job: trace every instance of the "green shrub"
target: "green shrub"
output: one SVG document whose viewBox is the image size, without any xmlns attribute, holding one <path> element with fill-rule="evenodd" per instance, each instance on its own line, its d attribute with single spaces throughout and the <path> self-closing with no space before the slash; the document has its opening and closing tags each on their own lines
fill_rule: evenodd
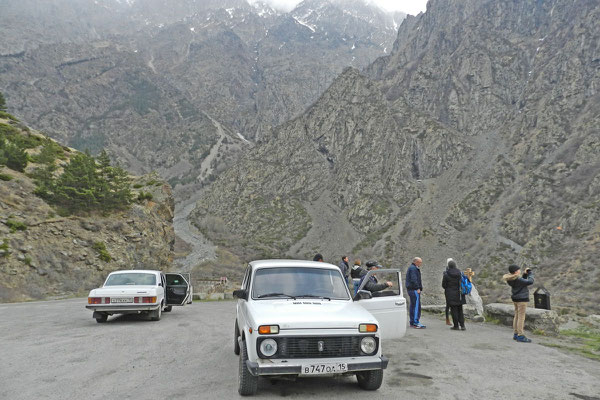
<svg viewBox="0 0 600 400">
<path fill-rule="evenodd" d="M 32 261 L 31 257 L 27 256 L 26 256 L 23 261 L 26 265 L 30 266 L 32 262 Z"/>
<path fill-rule="evenodd" d="M 153 197 L 152 193 L 148 192 L 145 192 L 141 191 L 138 195 L 137 199 L 140 203 L 141 202 L 145 200 L 152 200 L 153 198 Z"/>
<path fill-rule="evenodd" d="M 22 222 L 16 221 L 11 219 L 7 219 L 5 223 L 10 229 L 12 234 L 18 230 L 20 231 L 24 231 L 27 229 L 27 225 Z"/>
<path fill-rule="evenodd" d="M 5 139 L 10 142 L 14 144 L 21 149 L 25 149 L 34 148 L 39 146 L 43 144 L 43 138 L 29 133 L 24 134 L 18 129 L 10 125 L 0 123 L 0 137 Z"/>
<path fill-rule="evenodd" d="M 133 185 L 133 188 L 138 189 L 144 187 L 144 185 L 139 183 L 137 183 Z"/>
<path fill-rule="evenodd" d="M 10 175 L 2 173 L 0 173 L 0 180 L 5 181 L 9 181 L 13 179 L 14 178 Z"/>
<path fill-rule="evenodd" d="M 146 186 L 151 186 L 156 184 L 157 182 L 158 184 L 158 181 L 153 179 L 151 180 L 147 182 L 146 181 Z"/>
<path fill-rule="evenodd" d="M 108 252 L 104 243 L 105 242 L 95 242 L 93 245 L 93 249 L 99 254 L 99 258 L 104 261 L 109 263 L 112 259 L 111 255 Z"/>
<path fill-rule="evenodd" d="M 45 139 L 41 150 L 39 154 L 32 157 L 32 161 L 36 163 L 43 164 L 53 164 L 57 158 L 64 160 L 66 159 L 63 148 L 51 139 Z"/>
<path fill-rule="evenodd" d="M 20 121 L 17 118 L 10 114 L 4 111 L 0 111 L 0 118 L 11 120 L 16 122 Z"/>
<path fill-rule="evenodd" d="M 0 135 L 0 165 L 5 165 L 9 168 L 13 170 L 23 172 L 28 162 L 28 156 L 26 152 L 21 148 L 12 142 L 5 140 L 3 136 Z"/>
<path fill-rule="evenodd" d="M 8 241 L 7 239 L 3 239 L 2 243 L 0 245 L 0 250 L 3 250 L 3 253 L 0 255 L 3 257 L 8 257 L 9 253 L 8 249 L 9 251 Z"/>
</svg>

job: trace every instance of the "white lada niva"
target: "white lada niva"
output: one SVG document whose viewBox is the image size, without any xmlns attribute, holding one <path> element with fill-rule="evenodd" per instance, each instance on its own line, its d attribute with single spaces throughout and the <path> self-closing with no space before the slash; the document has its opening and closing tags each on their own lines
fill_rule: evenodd
<svg viewBox="0 0 600 400">
<path fill-rule="evenodd" d="M 239 357 L 238 392 L 243 395 L 254 395 L 257 390 L 259 377 L 266 376 L 308 377 L 322 375 L 352 374 L 356 375 L 359 386 L 367 390 L 377 390 L 381 385 L 388 360 L 382 353 L 381 340 L 404 337 L 406 329 L 406 304 L 402 291 L 400 271 L 396 269 L 382 269 L 370 272 L 361 285 L 356 295 L 352 295 L 338 267 L 327 263 L 295 260 L 264 260 L 251 262 L 246 269 L 241 289 L 235 291 L 234 295 L 237 299 L 237 313 L 234 335 L 234 351 Z M 383 291 L 371 293 L 362 289 L 367 281 L 375 272 L 380 280 L 391 281 L 393 285 Z"/>
</svg>

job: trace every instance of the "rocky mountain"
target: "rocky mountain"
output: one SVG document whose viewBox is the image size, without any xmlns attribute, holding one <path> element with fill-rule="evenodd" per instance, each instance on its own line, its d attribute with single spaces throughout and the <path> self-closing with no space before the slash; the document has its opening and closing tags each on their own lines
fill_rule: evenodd
<svg viewBox="0 0 600 400">
<path fill-rule="evenodd" d="M 79 149 L 108 149 L 112 156 L 137 174 L 155 170 L 172 184 L 177 198 L 185 197 L 210 181 L 273 126 L 281 123 L 300 113 L 320 95 L 346 66 L 364 67 L 377 57 L 390 51 L 403 15 L 386 13 L 361 1 L 350 2 L 306 0 L 290 13 L 279 12 L 260 2 L 249 3 L 243 0 L 207 1 L 183 0 L 170 1 L 160 0 L 53 0 L 46 2 L 4 0 L 0 17 L 0 88 L 7 97 L 11 112 L 57 139 Z"/>
<path fill-rule="evenodd" d="M 7 302 L 77 295 L 86 295 L 88 290 L 102 284 L 109 271 L 125 269 L 149 269 L 172 270 L 175 236 L 173 228 L 174 199 L 169 185 L 155 175 L 131 177 L 135 195 L 144 194 L 144 199 L 133 204 L 127 210 L 104 213 L 98 212 L 61 216 L 57 208 L 53 207 L 36 195 L 36 186 L 30 174 L 41 165 L 30 162 L 22 172 L 0 166 L 0 277 L 0 302 Z M 30 129 L 2 113 L 0 117 L 0 133 L 6 132 L 41 143 L 48 139 L 40 132 Z M 59 152 L 59 167 L 63 169 L 78 152 L 73 149 L 56 145 Z M 28 146 L 27 155 L 33 159 L 40 154 L 42 146 Z M 5 138 L 0 135 L 2 146 Z"/>
<path fill-rule="evenodd" d="M 305 113 L 275 129 L 269 139 L 245 155 L 238 164 L 220 176 L 199 201 L 194 216 L 198 227 L 217 243 L 242 257 L 273 256 L 311 257 L 318 250 L 335 263 L 341 254 L 376 259 L 389 265 L 406 267 L 414 255 L 424 257 L 425 301 L 438 302 L 442 296 L 440 282 L 446 257 L 453 257 L 463 267 L 471 267 L 484 300 L 508 300 L 508 290 L 500 279 L 510 262 L 536 268 L 537 284 L 550 289 L 555 307 L 572 312 L 600 310 L 593 295 L 600 287 L 600 272 L 594 262 L 600 255 L 600 101 L 598 87 L 600 80 L 600 7 L 597 1 L 576 2 L 452 1 L 430 0 L 426 14 L 407 18 L 401 25 L 391 54 L 376 60 L 362 72 L 348 68 Z"/>
</svg>

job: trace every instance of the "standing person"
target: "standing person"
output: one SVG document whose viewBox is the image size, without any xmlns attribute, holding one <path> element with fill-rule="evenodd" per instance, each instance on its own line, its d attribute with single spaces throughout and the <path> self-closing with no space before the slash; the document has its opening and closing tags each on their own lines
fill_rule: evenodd
<svg viewBox="0 0 600 400">
<path fill-rule="evenodd" d="M 348 277 L 350 268 L 348 263 L 349 259 L 348 256 L 342 256 L 342 259 L 339 265 L 339 267 L 345 280 L 348 281 Z"/>
<path fill-rule="evenodd" d="M 509 266 L 509 273 L 504 275 L 503 278 L 512 289 L 511 296 L 514 306 L 513 330 L 514 329 L 513 339 L 519 342 L 530 343 L 532 340 L 524 336 L 524 326 L 527 304 L 529 300 L 529 291 L 528 287 L 534 283 L 534 275 L 532 270 L 527 268 L 522 276 L 521 275 L 520 267 L 514 264 Z"/>
<path fill-rule="evenodd" d="M 410 314 L 410 326 L 417 329 L 422 329 L 427 327 L 420 323 L 421 309 L 421 293 L 423 289 L 422 284 L 420 268 L 422 264 L 422 259 L 418 257 L 415 257 L 407 271 L 406 278 L 406 287 L 409 294 L 410 302 L 409 312 Z"/>
<path fill-rule="evenodd" d="M 325 262 L 323 260 L 323 256 L 319 253 L 318 253 L 313 257 L 313 261 L 321 262 Z"/>
<path fill-rule="evenodd" d="M 450 306 L 446 300 L 445 314 L 446 320 L 446 325 L 452 325 L 452 323 L 450 321 L 449 315 L 450 311 Z M 448 263 L 454 259 L 448 257 L 447 262 L 445 269 L 445 273 L 448 269 Z"/>
<path fill-rule="evenodd" d="M 460 270 L 458 269 L 455 261 L 450 259 L 447 270 L 443 273 L 442 286 L 445 290 L 445 296 L 447 305 L 449 305 L 451 310 L 453 325 L 450 329 L 455 330 L 466 330 L 463 309 L 463 305 L 466 304 L 466 297 L 462 293 L 460 285 L 462 274 Z"/>
<path fill-rule="evenodd" d="M 356 294 L 357 293 L 361 278 L 366 272 L 364 268 L 362 268 L 360 259 L 354 259 L 354 264 L 351 269 L 350 274 L 351 277 L 353 282 L 354 294 Z"/>
</svg>

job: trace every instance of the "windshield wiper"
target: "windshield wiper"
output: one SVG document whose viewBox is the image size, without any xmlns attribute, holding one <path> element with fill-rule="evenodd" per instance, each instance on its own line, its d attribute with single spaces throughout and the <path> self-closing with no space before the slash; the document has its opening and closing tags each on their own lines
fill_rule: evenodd
<svg viewBox="0 0 600 400">
<path fill-rule="evenodd" d="M 325 299 L 331 301 L 331 298 L 325 296 L 321 296 L 309 294 L 305 294 L 303 295 L 299 295 L 295 297 L 300 298 L 314 298 Z"/>
<path fill-rule="evenodd" d="M 266 293 L 268 294 L 263 294 L 258 296 L 257 298 L 276 297 L 284 297 L 294 299 L 297 297 L 282 293 Z"/>
</svg>

